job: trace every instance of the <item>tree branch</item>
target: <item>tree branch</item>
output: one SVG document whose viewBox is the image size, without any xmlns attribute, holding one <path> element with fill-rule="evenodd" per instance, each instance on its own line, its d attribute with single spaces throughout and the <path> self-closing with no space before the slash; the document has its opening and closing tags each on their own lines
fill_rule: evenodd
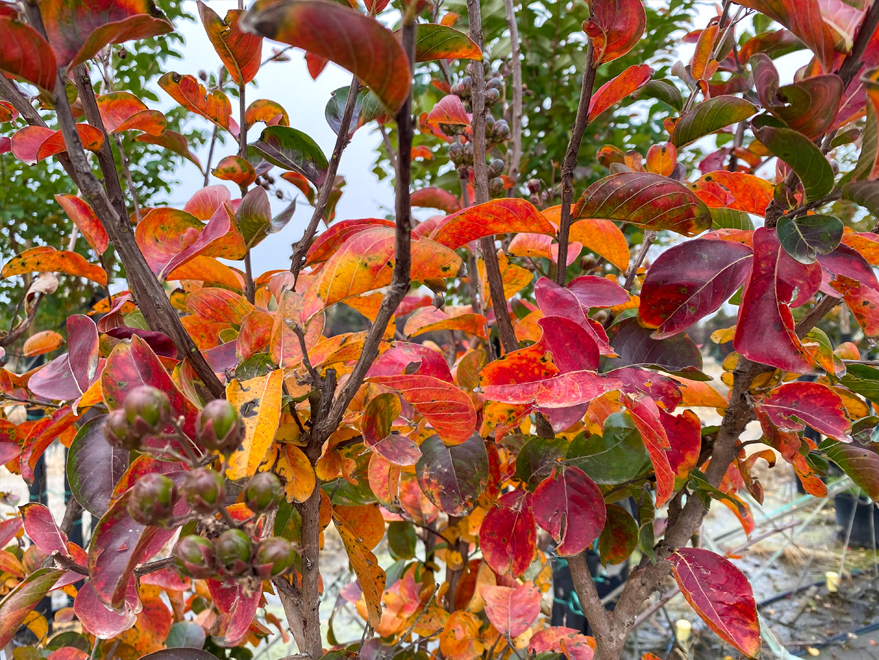
<svg viewBox="0 0 879 660">
<path fill-rule="evenodd" d="M 298 279 L 299 273 L 303 267 L 307 253 L 329 200 L 334 184 L 342 153 L 350 141 L 348 135 L 360 86 L 359 80 L 354 77 L 349 88 L 345 106 L 333 152 L 329 164 L 326 178 L 321 187 L 314 208 L 312 217 L 292 256 L 290 269 L 294 276 L 294 284 Z"/>
<path fill-rule="evenodd" d="M 507 24 L 510 32 L 511 48 L 512 80 L 512 130 L 509 175 L 514 181 L 518 180 L 522 149 L 523 84 L 519 37 L 513 0 L 504 0 Z"/>
<path fill-rule="evenodd" d="M 122 216 L 115 210 L 104 189 L 95 177 L 85 156 L 71 109 L 66 97 L 64 79 L 58 74 L 55 91 L 55 105 L 58 121 L 63 134 L 70 162 L 81 191 L 104 225 L 115 247 L 126 270 L 133 295 L 149 326 L 153 329 L 165 332 L 173 341 L 181 358 L 189 359 L 196 373 L 202 380 L 213 398 L 222 398 L 225 394 L 225 389 L 182 325 L 163 288 L 151 271 L 136 242 L 126 213 Z M 83 98 L 83 105 L 87 113 L 92 113 L 97 107 L 92 93 L 91 98 Z M 98 128 L 105 133 L 99 114 L 94 119 Z"/>
<path fill-rule="evenodd" d="M 593 48 L 591 39 L 587 41 L 586 60 L 578 108 L 573 129 L 562 166 L 561 218 L 560 216 L 558 262 L 556 274 L 556 283 L 562 286 L 566 286 L 566 269 L 570 227 L 572 222 L 571 209 L 571 204 L 573 200 L 573 179 L 578 155 L 582 140 L 588 121 L 588 113 L 593 91 L 596 70 L 593 64 Z"/>
<path fill-rule="evenodd" d="M 479 204 L 489 202 L 488 181 L 488 168 L 486 158 L 485 117 L 485 76 L 482 62 L 471 62 L 470 66 L 472 85 L 471 100 L 474 155 L 474 175 L 475 203 Z M 494 237 L 489 235 L 479 240 L 489 285 L 489 292 L 494 310 L 498 333 L 505 352 L 515 351 L 518 346 L 503 289 L 503 282 L 500 272 Z M 483 48 L 483 35 L 479 0 L 467 0 L 469 23 L 469 36 L 479 47 Z"/>
</svg>

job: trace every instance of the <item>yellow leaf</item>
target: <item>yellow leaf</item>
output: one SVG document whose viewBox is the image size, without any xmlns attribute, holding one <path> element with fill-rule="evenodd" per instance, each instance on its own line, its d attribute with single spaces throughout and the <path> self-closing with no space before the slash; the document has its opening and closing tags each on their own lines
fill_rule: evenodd
<svg viewBox="0 0 879 660">
<path fill-rule="evenodd" d="M 695 381 L 673 376 L 669 376 L 678 384 L 683 396 L 681 406 L 688 407 L 700 407 L 725 408 L 728 404 L 726 397 L 708 383 L 703 381 Z"/>
<path fill-rule="evenodd" d="M 311 496 L 316 484 L 316 478 L 314 470 L 304 452 L 298 447 L 292 444 L 282 445 L 282 450 L 279 454 L 276 470 L 279 475 L 286 482 L 285 489 L 288 502 L 304 502 Z"/>
<path fill-rule="evenodd" d="M 626 272 L 630 258 L 630 252 L 625 236 L 613 222 L 603 219 L 585 219 L 573 223 L 570 230 L 569 240 L 573 242 L 579 242 L 586 248 L 600 255 L 622 272 Z"/>
<path fill-rule="evenodd" d="M 456 611 L 450 616 L 440 637 L 440 648 L 443 654 L 450 660 L 474 660 L 483 654 L 484 647 L 479 638 L 479 621 L 474 614 L 464 611 Z"/>
<path fill-rule="evenodd" d="M 227 474 L 233 480 L 253 476 L 272 444 L 279 425 L 283 376 L 283 370 L 276 370 L 267 375 L 251 379 L 242 383 L 234 379 L 226 388 L 227 399 L 239 410 L 245 423 L 246 435 L 241 449 L 232 454 Z"/>
<path fill-rule="evenodd" d="M 386 573 L 378 564 L 376 557 L 359 539 L 359 533 L 352 529 L 347 521 L 334 510 L 333 515 L 333 521 L 344 543 L 349 560 L 359 582 L 367 608 L 369 625 L 374 628 L 378 627 L 381 620 L 382 612 L 381 601 L 386 582 Z"/>
<path fill-rule="evenodd" d="M 500 249 L 497 254 L 504 292 L 504 298 L 508 300 L 526 286 L 531 283 L 532 279 L 531 272 L 511 262 L 504 251 Z M 485 301 L 487 305 L 491 300 L 488 294 L 488 283 L 484 261 L 480 258 L 477 267 L 482 285 L 482 290 L 486 292 Z"/>
<path fill-rule="evenodd" d="M 732 327 L 716 330 L 710 336 L 711 341 L 717 344 L 723 344 L 733 340 L 735 334 L 736 326 L 732 326 Z"/>
</svg>

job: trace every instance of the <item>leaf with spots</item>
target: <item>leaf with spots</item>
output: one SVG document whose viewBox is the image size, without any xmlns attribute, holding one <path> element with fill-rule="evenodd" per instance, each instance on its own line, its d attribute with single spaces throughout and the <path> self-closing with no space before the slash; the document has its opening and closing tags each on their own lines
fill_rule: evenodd
<svg viewBox="0 0 879 660">
<path fill-rule="evenodd" d="M 52 272 L 61 273 L 77 277 L 83 277 L 104 286 L 107 284 L 107 274 L 103 268 L 91 264 L 82 256 L 77 253 L 69 251 L 61 251 L 49 246 L 41 246 L 28 249 L 14 257 L 4 265 L 0 273 L 3 278 L 36 272 Z"/>
<path fill-rule="evenodd" d="M 586 33 L 592 42 L 594 53 L 593 58 L 594 66 L 612 61 L 621 57 L 631 50 L 639 41 L 646 27 L 646 13 L 642 0 L 598 0 L 592 4 L 592 13 L 583 26 Z"/>
<path fill-rule="evenodd" d="M 641 292 L 641 304 L 638 310 L 638 319 L 643 326 L 656 329 L 650 336 L 655 339 L 668 338 L 692 326 L 701 319 L 718 310 L 735 292 L 743 283 L 748 274 L 752 260 L 752 250 L 746 246 L 726 241 L 695 239 L 671 247 L 658 256 L 648 270 Z"/>
<path fill-rule="evenodd" d="M 687 236 L 693 236 L 711 227 L 711 217 L 708 208 L 694 193 L 681 183 L 656 174 L 637 172 L 621 172 L 599 180 L 587 189 L 575 205 L 574 220 L 595 218 L 625 222 L 653 230 L 668 229 Z"/>
<path fill-rule="evenodd" d="M 540 614 L 541 594 L 537 587 L 530 581 L 515 587 L 484 585 L 481 592 L 485 602 L 485 613 L 489 620 L 500 633 L 509 638 L 515 638 L 527 631 L 535 621 Z"/>
<path fill-rule="evenodd" d="M 244 421 L 246 434 L 241 447 L 231 455 L 227 472 L 230 479 L 240 479 L 252 476 L 263 461 L 274 440 L 279 425 L 282 400 L 283 370 L 277 369 L 266 375 L 243 382 L 234 379 L 226 388 L 227 398 L 238 410 Z"/>
<path fill-rule="evenodd" d="M 240 19 L 244 12 L 238 9 L 229 10 L 224 20 L 204 3 L 199 0 L 197 4 L 200 17 L 208 37 L 235 84 L 242 86 L 252 81 L 260 67 L 262 48 L 262 37 L 247 33 L 240 28 Z"/>
<path fill-rule="evenodd" d="M 46 330 L 31 335 L 25 342 L 22 348 L 22 354 L 26 357 L 32 357 L 49 353 L 61 347 L 64 343 L 64 338 L 57 332 L 50 330 Z"/>
<path fill-rule="evenodd" d="M 423 441 L 420 447 L 422 455 L 415 466 L 417 477 L 422 491 L 428 499 L 442 511 L 450 516 L 464 516 L 470 513 L 475 506 L 479 496 L 488 487 L 489 473 L 489 465 L 484 440 L 475 432 L 466 442 L 448 447 L 436 434 Z"/>
<path fill-rule="evenodd" d="M 535 517 L 532 508 L 532 495 L 524 491 L 515 490 L 501 496 L 484 518 L 480 531 L 480 544 L 484 559 L 494 571 L 500 575 L 511 573 L 514 578 L 521 576 L 528 569 L 537 554 Z"/>
<path fill-rule="evenodd" d="M 375 628 L 379 625 L 382 617 L 382 596 L 387 579 L 385 572 L 378 564 L 376 557 L 362 541 L 362 535 L 334 510 L 333 521 L 341 537 L 351 564 L 363 593 L 367 608 L 369 624 Z"/>
<path fill-rule="evenodd" d="M 231 116 L 232 111 L 229 99 L 221 90 L 215 89 L 208 91 L 193 75 L 182 75 L 175 72 L 170 72 L 163 75 L 158 82 L 159 86 L 179 104 L 188 110 L 229 131 L 236 136 L 238 132 L 238 128 Z"/>
<path fill-rule="evenodd" d="M 6 647 L 10 642 L 27 616 L 48 593 L 65 572 L 42 567 L 30 575 L 23 581 L 14 587 L 0 602 L 0 646 Z"/>
<path fill-rule="evenodd" d="M 761 648 L 760 629 L 752 588 L 745 575 L 728 560 L 707 550 L 695 548 L 681 548 L 669 557 L 678 586 L 689 603 L 710 628 L 722 639 L 749 657 L 756 657 Z"/>
</svg>

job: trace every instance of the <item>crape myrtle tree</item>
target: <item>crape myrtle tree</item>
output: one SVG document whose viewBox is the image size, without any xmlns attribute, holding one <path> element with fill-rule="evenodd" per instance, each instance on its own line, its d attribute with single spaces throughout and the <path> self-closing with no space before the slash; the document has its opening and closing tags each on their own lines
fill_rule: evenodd
<svg viewBox="0 0 879 660">
<path fill-rule="evenodd" d="M 28 480 L 40 455 L 56 438 L 70 447 L 66 469 L 74 495 L 61 521 L 37 503 L 0 522 L 0 648 L 22 627 L 46 630 L 34 606 L 54 589 L 70 593 L 82 633 L 37 642 L 69 657 L 206 659 L 261 642 L 275 625 L 291 632 L 303 656 L 443 657 L 452 660 L 562 654 L 571 660 L 619 659 L 638 613 L 664 580 L 672 578 L 700 617 L 723 641 L 750 658 L 762 647 L 754 597 L 746 578 L 728 559 L 691 544 L 711 503 L 720 501 L 753 527 L 744 492 L 762 501 L 754 463 L 788 461 L 810 494 L 827 495 L 820 475 L 833 461 L 873 498 L 879 498 L 879 468 L 870 403 L 879 397 L 879 374 L 850 343 L 834 346 L 818 325 L 838 307 L 848 306 L 866 338 L 879 336 L 879 234 L 854 231 L 830 212 L 843 201 L 877 214 L 879 159 L 879 6 L 796 0 L 728 2 L 696 32 L 693 58 L 656 80 L 648 52 L 621 70 L 612 68 L 652 30 L 642 0 L 503 3 L 511 55 L 491 61 L 476 0 L 457 11 L 426 3 L 261 0 L 222 17 L 200 2 L 199 15 L 232 84 L 207 88 L 191 73 L 165 72 L 158 85 L 184 108 L 229 136 L 211 173 L 240 187 L 240 200 L 219 184 L 197 191 L 182 209 L 137 207 L 110 149 L 120 134 L 185 153 L 186 144 L 167 131 L 164 117 L 116 79 L 112 92 L 95 94 L 101 59 L 109 48 L 172 31 L 173 25 L 147 0 L 46 0 L 0 6 L 0 110 L 15 132 L 2 146 L 23 162 L 56 161 L 79 192 L 61 205 L 93 249 L 88 258 L 59 245 L 34 245 L 3 265 L 3 278 L 55 272 L 106 285 L 100 256 L 112 253 L 124 267 L 128 289 L 67 320 L 67 351 L 26 375 L 1 371 L 3 399 L 45 409 L 46 417 L 17 425 L 2 421 L 0 460 Z M 582 43 L 573 127 L 556 154 L 557 179 L 524 163 L 523 137 L 552 99 L 527 104 L 518 21 L 547 25 L 560 5 L 558 44 Z M 353 73 L 352 83 L 329 98 L 325 114 L 339 137 L 328 159 L 276 101 L 251 98 L 266 38 L 302 50 L 315 77 L 330 60 Z M 374 122 L 385 132 L 397 190 L 393 219 L 333 217 L 342 186 L 336 170 L 354 130 Z M 356 580 L 341 593 L 363 619 L 362 641 L 344 647 L 320 619 L 323 532 L 332 524 L 341 538 Z M 664 133 L 642 151 L 581 143 L 593 122 L 610 122 L 619 102 L 636 93 L 665 104 Z M 291 208 L 273 214 L 268 191 L 285 198 L 297 189 L 315 208 L 286 271 L 252 272 L 250 249 L 290 221 Z M 552 554 L 566 559 L 594 637 L 548 624 L 540 615 Z M 685 331 L 728 301 L 739 307 L 735 325 L 714 335 L 734 348 L 717 388 L 706 382 L 700 351 Z M 613 613 L 598 598 L 583 551 L 592 546 L 607 565 L 638 557 Z M 450 185 L 412 189 L 412 159 L 427 157 L 414 137 L 433 140 Z M 365 319 L 360 330 L 326 337 L 325 316 L 336 304 L 356 309 Z M 812 53 L 808 63 L 783 85 L 772 57 L 798 49 Z M 96 520 L 87 548 L 65 537 L 81 505 Z M 573 184 L 579 166 L 608 172 L 583 189 Z M 659 236 L 675 243 L 647 266 L 647 249 Z M 385 535 L 394 564 L 381 567 L 373 551 Z M 285 623 L 265 609 L 270 593 L 284 605 Z M 719 426 L 705 426 L 694 409 L 720 412 Z M 413 205 L 441 211 L 423 222 L 412 221 Z M 739 435 L 754 420 L 762 438 L 742 443 Z M 807 425 L 826 438 L 819 445 L 802 435 Z M 637 504 L 635 517 L 618 503 L 631 497 Z M 538 550 L 538 527 L 554 542 Z"/>
</svg>

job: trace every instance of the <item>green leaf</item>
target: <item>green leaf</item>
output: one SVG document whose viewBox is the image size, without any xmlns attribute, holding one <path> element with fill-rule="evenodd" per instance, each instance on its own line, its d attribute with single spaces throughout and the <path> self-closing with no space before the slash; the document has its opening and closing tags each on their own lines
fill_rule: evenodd
<svg viewBox="0 0 879 660">
<path fill-rule="evenodd" d="M 839 245 L 844 229 L 843 223 L 836 217 L 825 215 L 809 215 L 793 219 L 787 216 L 780 218 L 777 227 L 778 238 L 785 251 L 798 262 L 805 264 L 814 263 L 817 254 L 829 254 Z"/>
<path fill-rule="evenodd" d="M 855 442 L 849 443 L 844 443 L 828 440 L 819 445 L 828 458 L 836 464 L 851 478 L 854 483 L 862 488 L 869 497 L 875 501 L 879 500 L 879 455 L 876 451 Z"/>
<path fill-rule="evenodd" d="M 879 119 L 875 106 L 869 101 L 866 105 L 866 121 L 861 141 L 862 145 L 855 168 L 843 177 L 842 182 L 865 179 L 871 174 L 879 157 Z"/>
<path fill-rule="evenodd" d="M 326 178 L 328 167 L 328 161 L 318 145 L 306 134 L 291 127 L 273 126 L 263 130 L 258 141 L 250 145 L 256 149 L 271 163 L 281 168 L 298 172 L 304 176 L 316 186 L 321 186 Z"/>
<path fill-rule="evenodd" d="M 552 473 L 553 469 L 558 468 L 560 462 L 565 456 L 568 451 L 569 443 L 562 438 L 550 438 L 532 437 L 521 449 L 516 459 L 516 476 L 531 487 L 535 487 Z"/>
<path fill-rule="evenodd" d="M 806 202 L 813 201 L 825 196 L 833 189 L 834 175 L 831 165 L 815 144 L 803 135 L 791 129 L 769 125 L 765 117 L 761 116 L 751 124 L 755 135 L 771 153 L 789 165 L 801 180 L 806 194 Z"/>
<path fill-rule="evenodd" d="M 579 434 L 573 441 L 567 453 L 566 462 L 581 469 L 596 483 L 604 485 L 615 485 L 623 483 L 638 476 L 649 464 L 649 458 L 643 441 L 631 418 L 626 413 L 614 413 L 606 419 L 603 436 Z"/>
<path fill-rule="evenodd" d="M 672 143 L 679 148 L 721 129 L 749 118 L 757 112 L 756 106 L 742 98 L 726 95 L 721 95 L 703 102 L 682 116 L 675 126 L 671 138 Z"/>
<path fill-rule="evenodd" d="M 393 521 L 388 524 L 387 536 L 388 542 L 388 549 L 393 557 L 399 559 L 413 559 L 415 556 L 417 537 L 414 526 L 410 523 L 405 521 Z"/>
<path fill-rule="evenodd" d="M 170 648 L 194 648 L 201 649 L 205 642 L 206 635 L 203 627 L 199 624 L 193 621 L 181 621 L 172 625 L 165 641 L 165 645 Z"/>
<path fill-rule="evenodd" d="M 681 93 L 675 85 L 666 79 L 657 79 L 649 81 L 637 94 L 638 98 L 654 98 L 666 104 L 679 112 L 682 111 L 684 102 Z"/>
<path fill-rule="evenodd" d="M 481 61 L 483 58 L 481 50 L 476 43 L 465 34 L 451 27 L 439 24 L 418 24 L 415 48 L 416 61 L 421 62 L 448 59 L 468 59 Z"/>
<path fill-rule="evenodd" d="M 359 93 L 354 105 L 351 122 L 348 131 L 349 138 L 360 128 L 366 124 L 381 117 L 386 114 L 386 110 L 373 92 L 366 90 Z M 325 117 L 333 132 L 338 136 L 347 100 L 350 86 L 346 86 L 333 91 L 325 109 Z"/>
<path fill-rule="evenodd" d="M 840 381 L 845 387 L 875 403 L 879 403 L 879 369 L 865 365 L 855 364 L 847 364 L 847 373 Z"/>
<path fill-rule="evenodd" d="M 865 208 L 875 217 L 879 218 L 879 181 L 850 181 L 842 186 L 841 193 L 843 198 L 854 202 Z M 864 143 L 866 149 L 866 137 Z"/>
<path fill-rule="evenodd" d="M 710 211 L 712 219 L 712 229 L 725 229 L 723 228 L 746 230 L 753 230 L 754 226 L 749 214 L 742 211 L 726 208 L 711 208 Z"/>
</svg>

